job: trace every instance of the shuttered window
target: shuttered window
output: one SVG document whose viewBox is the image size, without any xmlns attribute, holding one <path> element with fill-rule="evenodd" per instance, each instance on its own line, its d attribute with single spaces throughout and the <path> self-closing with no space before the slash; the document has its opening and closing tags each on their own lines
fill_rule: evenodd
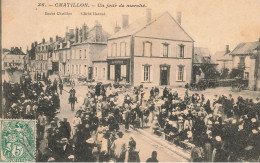
<svg viewBox="0 0 260 163">
<path fill-rule="evenodd" d="M 110 65 L 110 80 L 115 80 L 115 65 Z"/>
</svg>

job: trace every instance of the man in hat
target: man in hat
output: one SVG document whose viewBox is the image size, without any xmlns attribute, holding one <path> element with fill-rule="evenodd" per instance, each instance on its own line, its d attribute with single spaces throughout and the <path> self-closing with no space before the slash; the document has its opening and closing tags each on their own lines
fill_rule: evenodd
<svg viewBox="0 0 260 163">
<path fill-rule="evenodd" d="M 62 138 L 59 142 L 58 146 L 56 151 L 53 151 L 57 153 L 57 155 L 55 159 L 58 162 L 64 162 L 69 161 L 69 157 L 72 153 L 72 146 L 69 144 L 68 139 L 69 138 Z"/>
<path fill-rule="evenodd" d="M 45 126 L 47 122 L 46 116 L 42 113 L 44 112 L 40 112 L 40 115 L 38 117 L 38 124 L 37 122 L 38 126 L 37 125 L 38 132 L 38 136 L 41 140 L 43 138 L 45 129 Z"/>
<path fill-rule="evenodd" d="M 118 137 L 119 138 L 115 140 L 111 146 L 111 149 L 113 153 L 113 155 L 116 160 L 116 162 L 124 162 L 125 159 L 126 149 L 127 151 L 126 147 L 126 143 L 124 139 L 123 138 L 123 134 L 124 136 L 123 131 L 122 133 L 121 131 L 117 133 Z"/>
</svg>

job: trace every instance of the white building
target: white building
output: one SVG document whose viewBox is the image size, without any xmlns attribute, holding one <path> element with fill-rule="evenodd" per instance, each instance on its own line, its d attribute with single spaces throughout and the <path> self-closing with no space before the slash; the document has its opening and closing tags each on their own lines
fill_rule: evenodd
<svg viewBox="0 0 260 163">
<path fill-rule="evenodd" d="M 118 27 L 116 27 L 116 33 L 108 39 L 107 49 L 108 47 L 108 80 L 113 81 L 122 81 L 124 80 L 132 85 L 138 85 L 142 84 L 146 86 L 163 85 L 183 86 L 191 81 L 192 67 L 192 61 L 194 45 L 194 41 L 181 26 L 181 14 L 178 12 L 178 22 L 167 12 L 153 16 L 150 9 L 148 8 L 146 18 L 140 19 L 128 25 L 128 15 L 123 15 L 122 26 L 122 30 L 118 31 Z"/>
</svg>

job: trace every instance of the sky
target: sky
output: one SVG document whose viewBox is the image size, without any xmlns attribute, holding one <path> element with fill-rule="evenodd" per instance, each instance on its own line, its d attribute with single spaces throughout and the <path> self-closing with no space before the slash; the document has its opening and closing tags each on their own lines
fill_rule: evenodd
<svg viewBox="0 0 260 163">
<path fill-rule="evenodd" d="M 185 30 L 195 41 L 195 47 L 205 47 L 210 49 L 212 57 L 216 51 L 224 51 L 226 45 L 230 45 L 232 51 L 239 42 L 251 42 L 258 41 L 260 37 L 260 0 L 2 0 L 2 48 L 10 48 L 13 46 L 22 47 L 25 52 L 27 46 L 30 47 L 32 42 L 36 41 L 41 42 L 42 38 L 49 40 L 49 36 L 54 38 L 57 35 L 64 37 L 66 31 L 66 27 L 71 28 L 79 27 L 85 22 L 89 27 L 93 27 L 96 20 L 100 22 L 105 31 L 113 34 L 116 23 L 121 25 L 121 15 L 125 14 L 129 15 L 129 23 L 141 17 L 145 16 L 146 12 L 146 8 L 152 8 L 152 15 L 161 12 L 168 11 L 176 19 L 176 12 L 182 12 L 182 26 Z M 37 7 L 38 3 L 45 3 L 46 5 L 58 3 L 68 3 L 88 3 L 91 7 L 88 8 L 72 8 L 64 7 L 60 8 L 52 6 L 46 7 Z M 147 7 L 125 8 L 118 8 L 120 7 L 110 8 L 92 7 L 92 4 L 98 6 L 98 3 L 106 4 L 145 4 Z M 45 15 L 45 12 L 72 12 L 73 16 L 51 16 Z M 87 16 L 81 15 L 81 12 L 95 12 L 105 12 L 106 16 Z"/>
</svg>

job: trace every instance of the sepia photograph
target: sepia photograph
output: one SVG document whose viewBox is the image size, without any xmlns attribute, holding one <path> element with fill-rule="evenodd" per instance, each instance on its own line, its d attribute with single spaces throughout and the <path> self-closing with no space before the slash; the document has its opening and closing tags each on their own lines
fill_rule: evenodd
<svg viewBox="0 0 260 163">
<path fill-rule="evenodd" d="M 0 162 L 260 162 L 260 0 L 92 0 L 0 0 L 1 19 L 0 36 L 1 78 L 0 143 Z"/>
</svg>

